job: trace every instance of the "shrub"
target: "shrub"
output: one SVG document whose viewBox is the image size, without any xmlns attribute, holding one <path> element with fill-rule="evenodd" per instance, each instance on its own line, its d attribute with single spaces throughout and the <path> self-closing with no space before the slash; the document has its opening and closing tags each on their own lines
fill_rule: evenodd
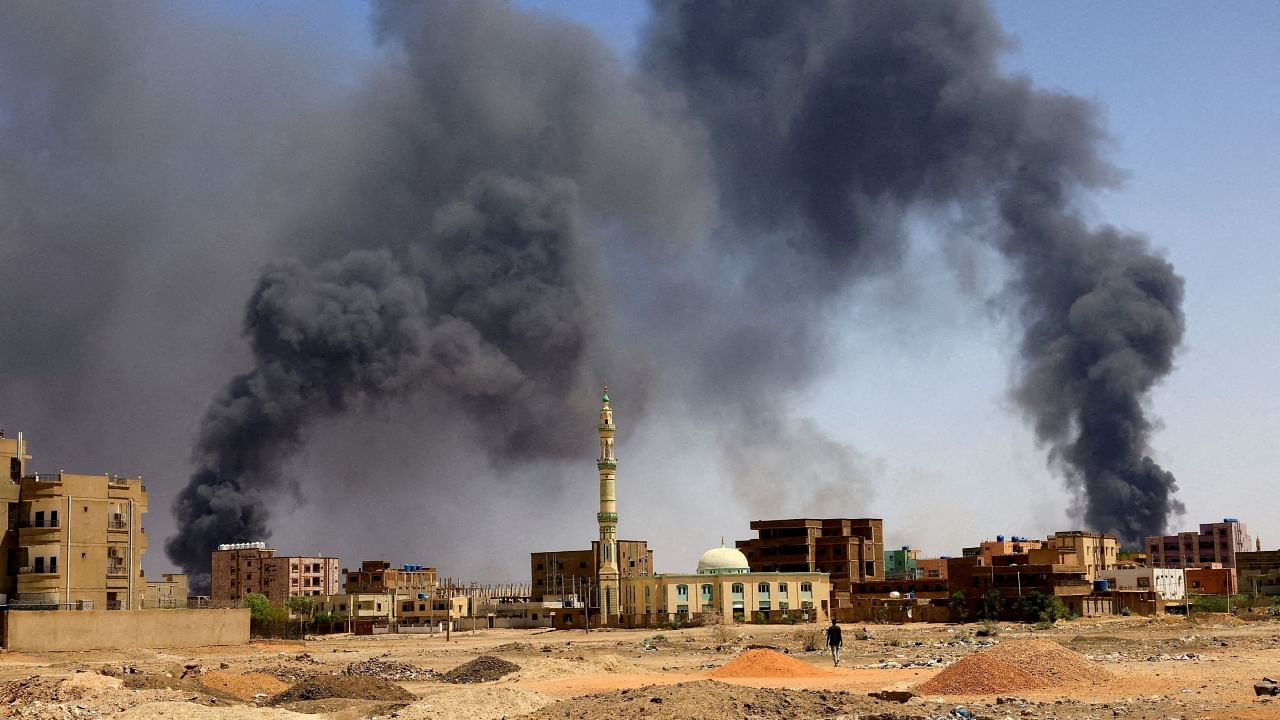
<svg viewBox="0 0 1280 720">
<path fill-rule="evenodd" d="M 806 624 L 796 629 L 793 634 L 793 637 L 806 653 L 816 651 L 822 648 L 825 642 L 824 631 L 815 624 Z"/>
<path fill-rule="evenodd" d="M 974 634 L 981 637 L 994 637 L 999 635 L 1001 628 L 999 624 L 991 620 L 988 620 L 983 623 L 983 627 Z"/>
<path fill-rule="evenodd" d="M 968 616 L 967 597 L 963 591 L 958 590 L 950 596 L 948 605 L 954 619 L 959 622 L 963 622 Z"/>
<path fill-rule="evenodd" d="M 712 641 L 719 645 L 726 646 L 735 645 L 739 640 L 739 635 L 727 625 L 720 624 L 713 627 L 710 634 Z"/>
<path fill-rule="evenodd" d="M 1042 624 L 1047 623 L 1050 627 L 1060 619 L 1067 619 L 1072 616 L 1060 598 L 1054 595 L 1047 595 L 1038 591 L 1034 591 L 1029 595 L 1025 596 L 1019 600 L 1018 605 L 1020 611 L 1025 614 L 1028 620 Z"/>
</svg>

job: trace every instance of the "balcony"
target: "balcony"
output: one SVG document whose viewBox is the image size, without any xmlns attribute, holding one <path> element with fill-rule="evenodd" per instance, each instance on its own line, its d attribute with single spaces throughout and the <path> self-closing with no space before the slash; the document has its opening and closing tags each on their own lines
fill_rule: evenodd
<svg viewBox="0 0 1280 720">
<path fill-rule="evenodd" d="M 61 480 L 60 473 L 36 473 L 38 474 L 26 475 L 23 479 L 32 481 L 37 483 L 60 484 Z"/>
<path fill-rule="evenodd" d="M 109 577 L 128 577 L 128 569 L 126 564 L 122 563 L 108 563 L 106 569 L 106 575 Z"/>
<path fill-rule="evenodd" d="M 20 529 L 59 529 L 59 523 L 56 519 L 41 518 L 39 519 L 24 520 L 19 524 Z"/>
<path fill-rule="evenodd" d="M 18 568 L 18 575 L 58 575 L 59 573 L 56 564 L 47 566 L 42 565 L 38 566 L 24 566 Z"/>
<path fill-rule="evenodd" d="M 112 515 L 108 520 L 107 526 L 109 530 L 121 531 L 128 530 L 128 522 L 121 516 Z"/>
</svg>

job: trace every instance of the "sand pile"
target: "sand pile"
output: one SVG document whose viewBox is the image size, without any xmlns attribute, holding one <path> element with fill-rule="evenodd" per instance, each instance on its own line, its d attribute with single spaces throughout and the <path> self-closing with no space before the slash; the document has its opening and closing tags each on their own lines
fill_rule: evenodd
<svg viewBox="0 0 1280 720">
<path fill-rule="evenodd" d="M 1007 641 L 954 663 L 932 678 L 916 687 L 915 692 L 928 695 L 978 695 L 1083 685 L 1101 685 L 1115 678 L 1112 674 L 1075 653 L 1054 642 L 1046 640 L 1019 639 Z"/>
<path fill-rule="evenodd" d="M 322 675 L 301 682 L 271 698 L 267 704 L 277 706 L 300 701 L 322 700 L 333 698 L 405 702 L 415 701 L 416 696 L 391 682 L 377 678 L 371 677 L 336 675 Z"/>
<path fill-rule="evenodd" d="M 251 673 L 241 674 L 224 671 L 211 671 L 199 677 L 200 684 L 206 687 L 248 702 L 260 695 L 273 696 L 289 688 L 289 684 L 265 673 Z"/>
<path fill-rule="evenodd" d="M 757 648 L 744 651 L 731 661 L 712 672 L 710 677 L 721 678 L 769 677 L 781 678 L 788 677 L 826 677 L 830 673 L 797 659 L 770 649 Z"/>
<path fill-rule="evenodd" d="M 726 718 L 751 718 L 755 720 L 792 720 L 802 718 L 860 717 L 866 720 L 873 718 L 922 718 L 914 714 L 903 714 L 901 706 L 841 691 L 826 691 L 756 688 L 706 680 L 672 685 L 652 686 L 589 695 L 560 701 L 522 717 L 521 720 L 616 720 L 620 718 L 644 718 L 648 720 L 722 720 Z"/>
<path fill-rule="evenodd" d="M 445 682 L 465 684 L 496 681 L 507 675 L 520 670 L 520 666 L 493 656 L 484 655 L 455 668 L 439 678 Z"/>
</svg>

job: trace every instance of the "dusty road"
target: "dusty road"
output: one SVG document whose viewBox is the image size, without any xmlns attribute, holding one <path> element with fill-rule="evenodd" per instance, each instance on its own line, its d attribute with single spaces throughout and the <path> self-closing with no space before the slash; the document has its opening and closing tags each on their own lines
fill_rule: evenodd
<svg viewBox="0 0 1280 720">
<path fill-rule="evenodd" d="M 1265 676 L 1280 678 L 1280 621 L 1247 622 L 1220 615 L 1197 620 L 1128 618 L 1070 621 L 1046 631 L 1005 623 L 995 637 L 977 637 L 978 625 L 867 626 L 869 638 L 847 625 L 843 666 L 834 669 L 824 652 L 804 652 L 800 630 L 793 626 L 734 627 L 728 634 L 700 627 L 680 630 L 539 631 L 493 630 L 455 633 L 447 643 L 442 635 L 336 636 L 302 642 L 256 642 L 240 647 L 33 654 L 0 653 L 0 715 L 39 718 L 227 718 L 372 717 L 488 719 L 528 717 L 535 718 L 936 718 L 962 706 L 979 718 L 1280 718 L 1280 698 L 1255 697 L 1252 684 Z M 920 696 L 901 704 L 866 697 L 871 692 L 887 689 L 908 690 L 942 672 L 943 668 L 1000 643 L 1009 648 L 1026 638 L 1050 639 L 1105 672 L 1087 681 L 1065 677 L 1054 687 L 1017 687 L 1017 672 L 1009 692 Z M 750 645 L 771 647 L 806 665 L 804 674 L 786 663 L 762 671 L 722 668 Z M 454 684 L 438 677 L 455 669 L 464 679 L 483 680 L 507 666 L 481 657 L 501 659 L 520 668 L 491 681 Z M 996 651 L 954 669 L 970 668 L 969 678 L 1001 672 L 1007 666 L 978 663 Z"/>
</svg>

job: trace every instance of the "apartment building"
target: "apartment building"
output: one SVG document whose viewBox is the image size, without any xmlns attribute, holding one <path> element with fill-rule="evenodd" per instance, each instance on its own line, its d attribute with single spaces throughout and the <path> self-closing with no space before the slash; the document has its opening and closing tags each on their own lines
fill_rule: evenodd
<svg viewBox="0 0 1280 720">
<path fill-rule="evenodd" d="M 15 558 L 16 574 L 15 595 L 10 604 L 52 606 L 82 609 L 136 609 L 145 589 L 141 560 L 149 545 L 140 520 L 148 507 L 147 493 L 141 479 L 110 475 L 83 475 L 61 473 L 31 474 L 22 477 L 18 489 L 17 533 Z"/>
<path fill-rule="evenodd" d="M 21 432 L 16 438 L 7 438 L 0 429 L 0 471 L 5 473 L 5 480 L 0 482 L 0 565 L 0 605 L 5 605 L 16 594 L 17 566 L 12 564 L 17 558 L 21 479 L 26 473 L 26 464 L 32 457 L 27 453 L 28 447 Z"/>
<path fill-rule="evenodd" d="M 531 590 L 532 600 L 540 602 L 547 598 L 558 598 L 571 595 L 594 601 L 598 580 L 598 571 L 602 564 L 599 540 L 593 540 L 590 550 L 551 551 L 531 553 Z M 616 540 L 617 564 L 620 578 L 642 577 L 652 575 L 654 571 L 654 551 L 648 548 L 646 540 Z"/>
<path fill-rule="evenodd" d="M 238 603 L 247 593 L 259 593 L 267 596 L 271 603 L 283 606 L 293 596 L 326 596 L 339 594 L 343 575 L 340 571 L 338 558 L 327 556 L 277 556 L 275 549 L 267 548 L 264 542 L 222 544 L 211 555 L 211 602 L 216 605 Z"/>
<path fill-rule="evenodd" d="M 1145 539 L 1151 567 L 1185 568 L 1208 567 L 1215 563 L 1225 568 L 1237 568 L 1236 554 L 1250 551 L 1253 543 L 1245 525 L 1235 518 L 1224 518 L 1223 522 L 1200 524 L 1198 532 L 1183 532 L 1175 535 L 1151 536 Z"/>
<path fill-rule="evenodd" d="M 1280 550 L 1264 551 L 1260 550 L 1238 553 L 1236 557 L 1238 578 L 1240 589 L 1256 594 L 1280 595 Z"/>
<path fill-rule="evenodd" d="M 884 554 L 884 570 L 886 579 L 914 579 L 920 576 L 918 563 L 919 557 L 919 551 L 908 546 L 903 546 L 898 550 L 886 550 Z"/>
<path fill-rule="evenodd" d="M 884 580 L 883 520 L 878 518 L 849 519 L 845 518 L 814 519 L 799 518 L 795 519 L 751 521 L 750 528 L 758 532 L 758 539 L 736 541 L 736 547 L 745 554 L 753 572 L 823 572 L 830 576 L 833 600 L 837 607 L 843 606 L 860 583 L 870 580 Z"/>
<path fill-rule="evenodd" d="M 342 573 L 345 578 L 345 593 L 387 593 L 393 595 L 404 595 L 431 594 L 437 586 L 437 569 L 425 566 L 406 564 L 399 568 L 395 568 L 386 560 L 367 560 L 356 570 L 343 569 Z"/>
<path fill-rule="evenodd" d="M 1045 547 L 1074 552 L 1078 563 L 1084 568 L 1086 578 L 1089 582 L 1105 578 L 1107 573 L 1118 568 L 1120 547 L 1118 536 L 1107 533 L 1096 533 L 1079 530 L 1056 532 L 1048 538 Z"/>
</svg>

